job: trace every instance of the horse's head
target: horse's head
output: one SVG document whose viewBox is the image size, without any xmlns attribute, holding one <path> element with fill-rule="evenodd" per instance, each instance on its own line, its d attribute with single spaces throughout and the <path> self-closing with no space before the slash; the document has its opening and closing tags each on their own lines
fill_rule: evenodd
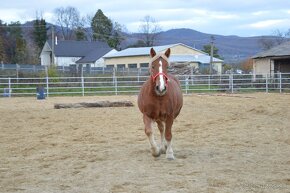
<svg viewBox="0 0 290 193">
<path fill-rule="evenodd" d="M 152 80 L 155 85 L 154 86 L 155 91 L 158 96 L 162 96 L 166 94 L 167 88 L 168 78 L 167 73 L 167 69 L 169 65 L 170 64 L 168 59 L 170 55 L 170 48 L 168 48 L 164 54 L 156 54 L 155 50 L 152 48 L 151 47 L 150 54 L 152 59 L 151 61 L 150 68 L 150 72 Z"/>
</svg>

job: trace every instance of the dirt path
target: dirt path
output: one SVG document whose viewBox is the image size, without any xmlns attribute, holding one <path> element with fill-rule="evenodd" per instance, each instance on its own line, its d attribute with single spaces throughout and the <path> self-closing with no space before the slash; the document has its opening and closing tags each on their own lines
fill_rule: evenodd
<svg viewBox="0 0 290 193">
<path fill-rule="evenodd" d="M 34 98 L 0 98 L 0 192 L 22 193 L 52 193 L 75 192 L 79 193 L 112 192 L 140 192 L 144 193 L 161 192 L 204 192 L 208 193 L 221 192 L 261 192 L 282 193 L 290 192 L 290 95 L 282 94 L 251 94 L 247 95 L 193 95 L 184 97 L 184 106 L 180 115 L 174 124 L 173 135 L 173 148 L 175 152 L 176 160 L 168 162 L 163 154 L 160 158 L 153 158 L 150 153 L 147 139 L 144 133 L 142 120 L 136 104 L 136 96 L 88 97 L 59 97 L 51 98 L 41 101 Z M 90 108 L 68 109 L 54 109 L 53 104 L 58 103 L 92 102 L 98 100 L 129 100 L 135 103 L 135 107 L 117 108 Z"/>
</svg>

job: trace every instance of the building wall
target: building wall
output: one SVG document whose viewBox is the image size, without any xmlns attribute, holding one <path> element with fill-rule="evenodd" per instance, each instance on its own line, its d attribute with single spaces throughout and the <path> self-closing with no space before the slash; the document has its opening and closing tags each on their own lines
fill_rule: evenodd
<svg viewBox="0 0 290 193">
<path fill-rule="evenodd" d="M 140 68 L 140 64 L 143 63 L 149 63 L 150 59 L 150 57 L 148 56 L 132 56 L 130 57 L 122 57 L 110 58 L 106 58 L 105 60 L 105 64 L 106 66 L 110 65 L 114 65 L 114 67 L 117 67 L 117 65 L 125 64 L 125 67 L 128 68 L 129 64 L 137 64 L 137 68 Z"/>
<path fill-rule="evenodd" d="M 268 74 L 272 71 L 274 70 L 274 65 L 272 63 L 271 59 L 267 58 L 263 58 L 259 59 L 253 59 L 253 73 L 257 75 L 260 74 Z M 271 66 L 271 70 L 270 68 Z"/>
<path fill-rule="evenodd" d="M 41 61 L 41 65 L 45 66 L 49 66 L 51 64 L 51 60 L 50 55 L 51 52 L 42 52 L 40 57 Z"/>
<path fill-rule="evenodd" d="M 148 55 L 144 56 L 133 56 L 123 57 L 109 58 L 105 58 L 105 62 L 104 60 L 106 66 L 110 66 L 114 65 L 114 67 L 117 67 L 117 65 L 125 64 L 125 67 L 128 68 L 129 66 L 129 64 L 137 64 L 137 68 L 140 68 L 141 64 L 144 63 L 149 63 L 150 61 L 150 57 L 148 52 Z M 171 48 L 171 55 L 200 55 L 204 54 L 204 53 L 198 50 L 195 50 L 185 46 L 181 45 L 176 45 Z M 162 51 L 165 52 L 166 50 Z"/>
<path fill-rule="evenodd" d="M 58 66 L 70 66 L 72 64 L 76 64 L 75 62 L 81 58 L 79 57 L 56 57 L 55 60 L 55 64 Z"/>
<path fill-rule="evenodd" d="M 217 71 L 218 74 L 222 74 L 222 63 L 213 63 L 213 69 Z"/>
</svg>

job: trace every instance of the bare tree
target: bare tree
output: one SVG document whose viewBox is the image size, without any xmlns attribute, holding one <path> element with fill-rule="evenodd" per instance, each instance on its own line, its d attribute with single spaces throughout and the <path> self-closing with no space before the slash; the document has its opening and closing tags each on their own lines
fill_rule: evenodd
<svg viewBox="0 0 290 193">
<path fill-rule="evenodd" d="M 141 20 L 141 23 L 139 27 L 139 31 L 141 34 L 141 38 L 144 42 L 146 47 L 147 46 L 152 46 L 154 45 L 158 35 L 161 31 L 161 28 L 157 21 L 152 17 L 148 15 Z"/>
<path fill-rule="evenodd" d="M 289 28 L 288 32 L 281 32 L 280 30 L 276 30 L 273 32 L 273 36 L 275 37 L 263 37 L 259 40 L 258 41 L 261 46 L 263 50 L 268 50 L 275 46 L 279 45 L 287 41 L 289 41 L 290 34 L 290 30 Z"/>
<path fill-rule="evenodd" d="M 81 26 L 81 20 L 79 12 L 76 8 L 68 6 L 69 7 L 63 8 L 65 7 L 56 8 L 54 12 L 55 13 L 56 23 L 58 25 L 61 27 L 61 33 L 63 37 L 63 39 L 68 40 L 70 40 L 74 38 L 74 34 L 76 29 Z"/>
<path fill-rule="evenodd" d="M 87 14 L 87 15 L 81 18 L 80 27 L 82 28 L 86 35 L 87 40 L 92 41 L 93 41 L 93 32 L 91 27 L 91 23 L 93 19 L 94 15 L 95 14 Z"/>
</svg>

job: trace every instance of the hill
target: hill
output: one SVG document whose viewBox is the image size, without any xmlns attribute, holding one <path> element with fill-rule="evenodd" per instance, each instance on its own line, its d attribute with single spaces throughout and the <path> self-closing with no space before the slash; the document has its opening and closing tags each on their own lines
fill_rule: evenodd
<svg viewBox="0 0 290 193">
<path fill-rule="evenodd" d="M 161 45 L 179 43 L 183 43 L 192 47 L 202 50 L 204 45 L 206 45 L 210 43 L 211 36 L 214 36 L 215 40 L 214 41 L 215 46 L 219 49 L 218 54 L 223 57 L 225 62 L 230 63 L 235 63 L 250 57 L 261 51 L 261 46 L 259 42 L 262 38 L 273 39 L 273 40 L 277 37 L 273 36 L 265 36 L 245 37 L 241 37 L 233 35 L 231 36 L 227 36 L 211 34 L 204 33 L 191 29 L 183 28 L 178 29 L 173 29 L 166 31 L 160 33 L 156 42 L 155 45 Z M 124 33 L 125 39 L 121 44 L 122 49 L 134 44 L 140 39 L 140 33 Z M 26 26 L 33 26 L 33 21 L 23 24 L 23 30 L 27 41 L 32 43 L 31 31 L 32 29 Z M 55 26 L 56 35 L 62 30 L 59 26 Z M 48 37 L 52 36 L 51 35 L 51 28 L 48 27 Z M 53 25 L 49 23 L 46 25 L 50 26 Z M 57 37 L 61 37 L 60 35 Z"/>
<path fill-rule="evenodd" d="M 223 57 L 226 62 L 231 63 L 238 62 L 242 60 L 252 56 L 261 51 L 261 46 L 258 41 L 263 38 L 272 39 L 276 38 L 273 36 L 264 36 L 246 37 L 242 37 L 231 35 L 233 36 L 227 36 L 203 33 L 195 30 L 182 28 L 183 29 L 174 29 L 166 31 L 160 33 L 156 42 L 156 45 L 161 45 L 179 43 L 183 43 L 190 46 L 202 50 L 203 46 L 210 43 L 211 36 L 215 37 L 214 43 L 218 50 L 219 55 Z M 137 41 L 138 37 L 138 34 L 131 34 L 127 36 L 127 45 Z"/>
</svg>

